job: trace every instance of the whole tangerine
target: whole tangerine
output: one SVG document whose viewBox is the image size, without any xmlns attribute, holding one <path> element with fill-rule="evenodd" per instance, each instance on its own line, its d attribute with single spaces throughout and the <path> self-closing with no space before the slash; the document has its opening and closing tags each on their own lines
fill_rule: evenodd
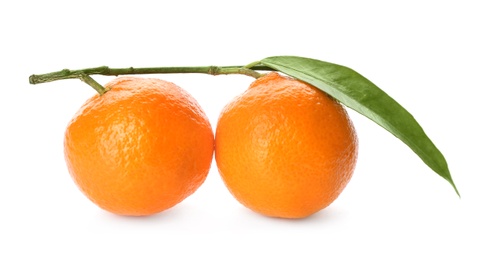
<svg viewBox="0 0 493 260">
<path fill-rule="evenodd" d="M 79 188 L 89 199 L 100 207 L 114 214 L 136 216 L 151 215 L 173 207 L 196 191 L 206 179 L 211 164 L 214 147 L 214 138 L 211 126 L 205 113 L 195 99 L 187 92 L 173 83 L 158 79 L 131 77 L 119 77 L 104 85 L 107 92 L 102 95 L 95 95 L 86 102 L 75 115 L 68 125 L 64 138 L 65 157 L 69 172 Z"/>
<path fill-rule="evenodd" d="M 351 178 L 356 165 L 357 155 L 357 136 L 352 123 L 344 107 L 330 96 L 310 84 L 272 72 L 253 82 L 247 90 L 227 105 L 220 114 L 216 131 L 215 157 L 219 172 L 227 188 L 240 203 L 254 211 L 268 216 L 286 218 L 303 218 L 311 215 L 330 205 L 341 193 Z"/>
</svg>

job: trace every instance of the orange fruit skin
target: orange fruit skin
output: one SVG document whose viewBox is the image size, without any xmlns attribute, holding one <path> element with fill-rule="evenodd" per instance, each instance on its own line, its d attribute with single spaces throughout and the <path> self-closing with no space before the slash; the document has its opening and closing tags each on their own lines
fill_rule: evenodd
<svg viewBox="0 0 493 260">
<path fill-rule="evenodd" d="M 355 130 L 345 109 L 336 101 L 325 93 L 306 83 L 271 72 L 252 83 L 249 89 L 235 99 L 224 108 L 219 118 L 216 131 L 215 157 L 219 172 L 225 184 L 236 199 L 245 206 L 257 212 L 268 216 L 286 218 L 304 218 L 317 212 L 331 204 L 339 195 L 352 177 L 357 157 L 357 138 Z"/>
<path fill-rule="evenodd" d="M 66 130 L 64 143 L 66 164 L 73 179 L 82 192 L 92 201 L 105 210 L 121 215 L 140 216 L 149 215 L 163 211 L 177 204 L 196 191 L 206 178 L 211 164 L 214 147 L 214 138 L 211 126 L 204 112 L 194 98 L 184 90 L 172 83 L 157 79 L 149 79 L 133 77 L 120 77 L 108 83 L 104 88 L 111 89 L 101 96 L 96 94 L 86 102 L 71 120 Z"/>
</svg>

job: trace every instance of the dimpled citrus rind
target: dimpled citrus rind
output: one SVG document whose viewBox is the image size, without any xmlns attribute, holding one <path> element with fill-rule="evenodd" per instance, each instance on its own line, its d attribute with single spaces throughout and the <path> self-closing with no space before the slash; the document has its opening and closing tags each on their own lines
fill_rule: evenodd
<svg viewBox="0 0 493 260">
<path fill-rule="evenodd" d="M 350 180 L 355 167 L 357 155 L 357 136 L 351 121 L 344 108 L 336 101 L 323 92 L 308 84 L 278 74 L 274 72 L 260 78 L 252 84 L 248 90 L 228 104 L 223 110 L 219 118 L 216 133 L 216 162 L 221 176 L 228 189 L 239 202 L 256 212 L 269 216 L 285 218 L 303 218 L 311 215 L 326 207 L 336 199 Z"/>
<path fill-rule="evenodd" d="M 66 160 L 69 172 L 79 188 L 89 199 L 102 208 L 115 214 L 140 216 L 154 214 L 172 207 L 196 191 L 206 179 L 212 159 L 214 143 L 212 128 L 205 114 L 195 99 L 184 90 L 172 83 L 161 80 L 132 77 L 119 77 L 104 86 L 110 90 L 101 96 L 95 95 L 86 102 L 71 120 L 66 130 L 64 143 Z"/>
</svg>

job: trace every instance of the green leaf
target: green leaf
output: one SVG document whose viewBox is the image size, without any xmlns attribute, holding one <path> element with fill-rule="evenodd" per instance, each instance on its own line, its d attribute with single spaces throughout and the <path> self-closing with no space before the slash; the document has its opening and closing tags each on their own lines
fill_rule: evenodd
<svg viewBox="0 0 493 260">
<path fill-rule="evenodd" d="M 458 195 L 460 195 L 451 177 L 445 158 L 425 133 L 422 128 L 411 114 L 391 97 L 370 81 L 358 73 L 351 69 L 340 65 L 308 58 L 291 56 L 276 56 L 266 58 L 260 61 L 262 65 L 266 66 L 308 83 L 322 90 L 341 102 L 341 103 L 367 117 L 394 135 L 401 140 L 407 145 L 434 171 L 450 183 L 453 187 Z"/>
</svg>

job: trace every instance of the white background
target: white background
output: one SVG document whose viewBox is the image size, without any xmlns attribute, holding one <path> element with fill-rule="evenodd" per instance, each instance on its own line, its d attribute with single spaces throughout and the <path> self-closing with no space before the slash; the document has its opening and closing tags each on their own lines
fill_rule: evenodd
<svg viewBox="0 0 493 260">
<path fill-rule="evenodd" d="M 0 211 L 0 259 L 140 259 L 204 259 L 208 257 L 227 257 L 231 259 L 279 259 L 287 257 L 304 259 L 493 259 L 492 168 L 491 105 L 493 61 L 493 11 L 487 1 L 390 1 L 283 1 L 275 4 L 267 1 L 113 1 L 109 4 L 99 1 L 69 2 L 68 1 L 3 1 L 0 5 Z M 430 169 L 400 141 L 359 114 L 349 111 L 358 133 L 360 145 L 358 164 L 352 180 L 339 198 L 326 209 L 306 219 L 296 221 L 268 218 L 253 213 L 234 200 L 222 183 L 214 162 L 207 180 L 197 192 L 172 209 L 150 217 L 137 218 L 116 216 L 101 210 L 82 195 L 69 177 L 63 157 L 63 136 L 66 124 L 86 99 L 96 92 L 76 79 L 32 86 L 28 84 L 28 75 L 56 71 L 64 68 L 77 69 L 106 65 L 113 67 L 243 65 L 273 55 L 297 55 L 329 61 L 351 67 L 373 81 L 412 113 L 447 159 L 453 177 L 462 195 L 460 200 L 449 184 Z M 176 83 L 191 93 L 203 107 L 214 127 L 222 107 L 248 87 L 253 79 L 243 76 L 173 75 L 153 75 Z M 95 77 L 102 85 L 113 77 Z"/>
</svg>

